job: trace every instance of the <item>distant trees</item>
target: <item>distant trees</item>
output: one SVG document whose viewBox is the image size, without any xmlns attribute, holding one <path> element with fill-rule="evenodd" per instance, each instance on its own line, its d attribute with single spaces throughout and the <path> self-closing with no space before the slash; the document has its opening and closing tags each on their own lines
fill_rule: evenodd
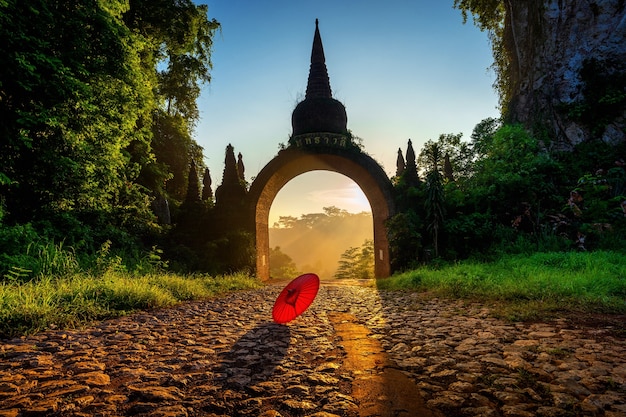
<svg viewBox="0 0 626 417">
<path fill-rule="evenodd" d="M 278 222 L 269 230 L 270 236 L 270 242 L 272 246 L 280 246 L 281 250 L 290 256 L 298 267 L 305 272 L 315 272 L 321 277 L 332 277 L 337 269 L 337 263 L 346 248 L 359 245 L 366 239 L 371 239 L 373 232 L 373 222 L 371 213 L 365 212 L 355 214 L 333 206 L 323 208 L 323 212 L 304 214 L 297 218 L 292 216 L 281 216 Z M 274 268 L 271 261 L 270 268 Z"/>
</svg>

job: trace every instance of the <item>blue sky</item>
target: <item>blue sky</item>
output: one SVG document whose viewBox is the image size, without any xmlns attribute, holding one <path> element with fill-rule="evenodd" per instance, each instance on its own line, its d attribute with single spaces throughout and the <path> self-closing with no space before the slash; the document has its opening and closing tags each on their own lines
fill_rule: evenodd
<svg viewBox="0 0 626 417">
<path fill-rule="evenodd" d="M 215 186 L 221 182 L 225 147 L 231 142 L 237 153 L 242 152 L 248 182 L 277 154 L 280 143 L 286 143 L 291 133 L 291 113 L 305 93 L 316 17 L 319 24 L 333 96 L 345 105 L 348 117 L 348 129 L 363 140 L 365 151 L 381 164 L 389 176 L 394 175 L 397 148 L 406 149 L 407 140 L 411 138 L 417 153 L 425 141 L 436 138 L 443 133 L 462 133 L 467 141 L 474 126 L 484 118 L 498 116 L 497 97 L 493 89 L 494 75 L 490 69 L 492 58 L 488 37 L 471 23 L 463 24 L 460 12 L 452 8 L 452 1 L 390 0 L 383 2 L 347 0 L 207 0 L 210 18 L 216 18 L 223 26 L 214 39 L 212 82 L 204 87 L 199 103 L 201 119 L 194 136 L 202 148 Z M 353 181 L 334 173 L 314 172 L 300 175 L 283 188 L 272 206 L 270 225 L 281 215 L 298 215 L 322 211 L 322 207 L 334 205 L 352 212 L 370 211 L 366 201 Z"/>
</svg>

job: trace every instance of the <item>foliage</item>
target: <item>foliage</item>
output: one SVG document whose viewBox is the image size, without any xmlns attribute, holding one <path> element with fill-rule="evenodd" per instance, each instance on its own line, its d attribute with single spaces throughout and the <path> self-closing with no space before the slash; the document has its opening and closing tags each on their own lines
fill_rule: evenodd
<svg viewBox="0 0 626 417">
<path fill-rule="evenodd" d="M 348 248 L 354 246 L 360 246 L 365 239 L 372 239 L 372 216 L 370 212 L 352 213 L 336 207 L 324 207 L 322 213 L 312 213 L 304 214 L 297 218 L 292 216 L 281 216 L 278 221 L 269 229 L 271 246 L 280 246 L 282 251 L 291 257 L 299 270 L 314 272 L 321 277 L 332 277 L 335 273 L 341 254 Z"/>
<path fill-rule="evenodd" d="M 215 19 L 208 20 L 208 9 L 206 5 L 196 5 L 190 0 L 173 1 L 169 0 L 150 1 L 142 0 L 131 0 L 128 12 L 124 14 L 124 23 L 145 40 L 144 47 L 139 53 L 144 67 L 148 69 L 156 81 L 155 96 L 158 105 L 153 112 L 152 130 L 154 137 L 153 148 L 157 163 L 147 167 L 143 179 L 157 193 L 167 192 L 169 196 L 180 201 L 184 199 L 187 181 L 188 167 L 191 161 L 195 159 L 198 169 L 204 169 L 202 150 L 192 138 L 192 133 L 199 117 L 197 103 L 200 93 L 200 84 L 211 81 L 210 72 L 212 67 L 211 56 L 214 34 L 221 26 Z M 162 190 L 162 183 L 168 178 L 166 190 Z M 167 177 L 162 178 L 164 168 L 167 172 Z M 160 184 L 155 181 L 155 177 L 161 179 Z"/>
<path fill-rule="evenodd" d="M 591 128 L 591 132 L 594 137 L 600 137 L 605 130 L 606 126 L 622 114 L 626 108 L 626 67 L 622 62 L 601 61 L 595 58 L 584 60 L 579 74 L 584 87 L 582 92 L 583 98 L 564 106 L 568 112 L 569 117 L 580 122 Z"/>
<path fill-rule="evenodd" d="M 193 129 L 199 116 L 197 106 L 201 83 L 210 81 L 212 37 L 220 23 L 207 17 L 207 7 L 187 0 L 129 1 L 122 0 L 65 2 L 36 0 L 25 2 L 9 0 L 0 4 L 0 34 L 6 41 L 0 47 L 4 60 L 0 72 L 0 110 L 4 117 L 0 130 L 0 189 L 3 229 L 0 233 L 0 247 L 13 240 L 20 229 L 28 229 L 29 241 L 24 240 L 2 252 L 0 271 L 5 273 L 18 267 L 38 275 L 38 252 L 46 253 L 61 242 L 74 250 L 79 263 L 95 255 L 103 243 L 109 242 L 125 265 L 136 263 L 168 228 L 158 225 L 151 209 L 152 199 L 158 198 L 176 209 L 185 197 L 189 164 L 194 159 L 202 170 L 202 150 L 192 138 Z M 172 241 L 163 239 L 164 247 Z"/>
<path fill-rule="evenodd" d="M 578 249 L 585 250 L 600 247 L 608 243 L 612 246 L 616 246 L 616 243 L 611 242 L 612 238 L 616 237 L 623 242 L 617 245 L 625 248 L 626 244 L 621 238 L 626 230 L 626 169 L 622 166 L 615 166 L 607 171 L 599 170 L 594 174 L 586 174 L 579 179 L 576 187 L 570 193 L 569 199 L 562 209 L 566 216 L 558 217 L 558 226 L 567 234 L 576 241 Z"/>
<path fill-rule="evenodd" d="M 499 303 L 503 314 L 515 319 L 531 318 L 535 319 L 542 314 L 557 310 L 561 311 L 611 313 L 626 314 L 626 305 L 623 300 L 626 293 L 626 265 L 623 261 L 623 253 L 604 252 L 582 253 L 578 252 L 538 253 L 528 255 L 506 255 L 490 263 L 469 261 L 462 262 L 438 268 L 422 268 L 395 275 L 389 279 L 376 281 L 379 289 L 406 289 L 424 291 L 439 296 L 477 300 L 484 302 Z M 508 315 L 514 311 L 516 316 Z"/>
<path fill-rule="evenodd" d="M 79 7 L 63 2 L 26 2 L 9 1 L 0 11 L 0 33 L 5 40 L 0 50 L 6 61 L 0 70 L 1 92 L 0 109 L 4 116 L 0 146 L 0 165 L 13 183 L 3 190 L 7 211 L 13 220 L 21 221 L 44 216 L 48 213 L 101 210 L 113 217 L 123 215 L 123 206 L 143 204 L 141 188 L 133 182 L 140 168 L 130 159 L 126 149 L 132 142 L 146 143 L 150 135 L 139 126 L 146 124 L 152 104 L 151 81 L 140 68 L 134 52 L 140 43 L 123 24 L 119 15 L 112 13 L 119 4 L 109 2 L 110 8 L 102 8 L 98 2 L 85 2 Z"/>
<path fill-rule="evenodd" d="M 463 143 L 457 135 L 441 135 L 438 141 L 428 141 L 420 153 L 419 161 L 425 175 L 425 182 L 409 187 L 401 176 L 394 178 L 397 214 L 387 222 L 393 272 L 433 262 L 428 249 L 432 246 L 437 262 L 470 258 L 488 260 L 506 253 L 531 253 L 542 250 L 599 249 L 624 250 L 626 246 L 624 209 L 626 176 L 623 158 L 624 145 L 611 147 L 600 143 L 583 143 L 571 154 L 551 154 L 541 147 L 539 141 L 519 125 L 502 124 L 496 119 L 486 119 L 475 127 L 470 144 Z M 456 166 L 466 166 L 465 175 L 456 175 L 455 181 L 446 181 L 441 174 L 445 166 L 442 149 L 448 153 Z"/>
<path fill-rule="evenodd" d="M 445 155 L 448 155 L 455 181 L 462 181 L 468 178 L 472 175 L 474 167 L 474 151 L 470 143 L 462 141 L 462 134 L 441 134 L 437 141 L 430 140 L 425 143 L 419 155 L 417 164 L 421 169 L 424 176 L 429 172 L 436 168 L 442 175 L 445 171 L 444 166 L 445 159 Z M 435 149 L 437 154 L 433 155 Z"/>
<path fill-rule="evenodd" d="M 270 277 L 273 279 L 291 279 L 296 277 L 301 274 L 298 270 L 296 265 L 291 257 L 282 252 L 279 246 L 274 247 L 276 248 L 271 248 L 269 256 L 270 268 Z"/>
<path fill-rule="evenodd" d="M 439 245 L 438 241 L 439 235 L 439 230 L 443 225 L 445 209 L 445 200 L 443 184 L 443 178 L 440 172 L 443 168 L 441 161 L 441 152 L 437 143 L 425 144 L 424 153 L 427 157 L 427 171 L 425 185 L 425 219 L 427 223 L 427 229 L 432 235 L 435 258 L 439 256 Z"/>
<path fill-rule="evenodd" d="M 422 247 L 422 236 L 420 232 L 422 229 L 422 221 L 412 209 L 407 211 L 398 213 L 389 219 L 386 224 L 390 249 L 390 262 L 392 271 L 400 271 L 412 268 L 417 268 L 419 264 Z"/>
<path fill-rule="evenodd" d="M 339 266 L 333 278 L 342 279 L 370 279 L 374 278 L 374 241 L 370 239 L 364 242 L 360 247 L 349 247 L 341 256 L 339 262 Z"/>
<path fill-rule="evenodd" d="M 184 301 L 202 299 L 219 295 L 229 291 L 257 288 L 261 285 L 258 281 L 244 274 L 222 276 L 194 275 L 178 275 L 162 273 L 137 275 L 122 272 L 108 271 L 102 275 L 76 274 L 56 278 L 46 277 L 38 280 L 26 282 L 8 282 L 0 283 L 0 337 L 14 337 L 35 332 L 49 328 L 69 328 L 86 324 L 95 321 L 121 316 L 140 309 L 149 309 L 169 307 Z"/>
<path fill-rule="evenodd" d="M 561 174 L 557 162 L 548 154 L 539 147 L 538 141 L 519 125 L 503 125 L 490 139 L 491 143 L 485 146 L 479 143 L 486 151 L 485 156 L 476 162 L 476 173 L 468 183 L 468 189 L 472 189 L 474 209 L 475 212 L 493 213 L 500 222 L 513 222 L 518 215 L 525 212 L 529 205 L 531 211 L 543 206 L 555 206 L 559 192 L 556 182 Z"/>
</svg>

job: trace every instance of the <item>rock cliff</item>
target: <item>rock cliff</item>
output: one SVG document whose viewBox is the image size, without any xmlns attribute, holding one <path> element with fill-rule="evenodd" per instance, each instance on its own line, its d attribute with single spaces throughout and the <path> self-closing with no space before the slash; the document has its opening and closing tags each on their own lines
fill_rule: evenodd
<svg viewBox="0 0 626 417">
<path fill-rule="evenodd" d="M 567 150 L 584 141 L 600 139 L 612 145 L 626 141 L 626 12 L 624 0 L 581 1 L 577 0 L 537 0 L 523 1 L 504 0 L 506 10 L 504 46 L 509 56 L 510 100 L 505 107 L 510 121 L 523 123 L 541 137 L 552 139 L 547 145 L 556 150 Z"/>
</svg>

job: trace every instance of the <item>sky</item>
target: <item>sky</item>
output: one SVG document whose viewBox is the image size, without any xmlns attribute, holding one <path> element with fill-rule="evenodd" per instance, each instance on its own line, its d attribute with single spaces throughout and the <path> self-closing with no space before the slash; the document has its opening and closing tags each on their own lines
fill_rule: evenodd
<svg viewBox="0 0 626 417">
<path fill-rule="evenodd" d="M 249 183 L 277 154 L 280 144 L 286 144 L 291 135 L 291 112 L 305 96 L 316 17 L 319 25 L 333 97 L 345 105 L 348 118 L 348 129 L 363 140 L 364 150 L 380 164 L 390 177 L 395 173 L 398 147 L 405 153 L 409 138 L 418 154 L 426 140 L 435 140 L 443 133 L 463 133 L 464 140 L 468 140 L 475 125 L 487 117 L 498 117 L 497 96 L 493 88 L 495 76 L 490 67 L 493 61 L 487 35 L 470 22 L 463 24 L 461 13 L 452 7 L 453 0 L 388 0 L 384 2 L 365 0 L 204 0 L 197 3 L 207 4 L 209 17 L 221 22 L 221 30 L 214 36 L 212 81 L 203 87 L 199 103 L 200 118 L 194 138 L 204 149 L 205 162 L 210 170 L 214 188 L 221 183 L 226 145 L 232 144 L 236 154 L 242 152 L 246 179 Z M 323 212 L 323 207 L 335 206 L 353 213 L 370 210 L 366 198 L 353 180 L 336 173 L 316 171 L 297 176 L 278 193 L 270 212 L 270 226 L 281 216 Z"/>
</svg>

